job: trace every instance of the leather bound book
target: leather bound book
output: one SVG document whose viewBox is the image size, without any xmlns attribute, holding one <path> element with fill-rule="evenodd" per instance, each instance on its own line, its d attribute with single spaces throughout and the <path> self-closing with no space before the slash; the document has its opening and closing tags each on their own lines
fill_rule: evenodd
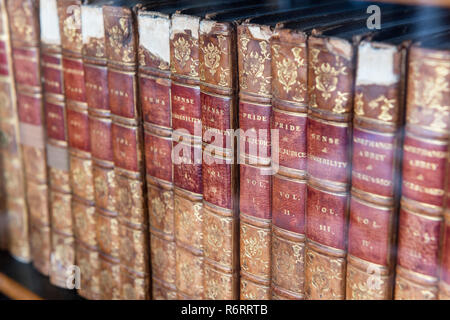
<svg viewBox="0 0 450 320">
<path fill-rule="evenodd" d="M 176 286 L 179 299 L 205 299 L 204 255 L 205 223 L 203 205 L 202 148 L 202 105 L 200 91 L 200 51 L 202 47 L 199 43 L 200 18 L 209 13 L 227 9 L 229 5 L 223 1 L 204 6 L 200 4 L 189 9 L 181 10 L 172 16 L 172 23 L 170 40 L 171 72 L 172 83 L 171 88 L 173 138 L 174 164 L 174 198 L 176 253 Z"/>
<path fill-rule="evenodd" d="M 308 239 L 305 256 L 305 291 L 307 299 L 345 299 L 345 275 L 346 229 L 348 212 L 349 188 L 349 178 L 351 154 L 351 125 L 354 55 L 354 49 L 351 42 L 343 39 L 333 39 L 313 36 L 308 39 L 308 81 L 309 103 L 307 145 L 308 160 L 307 165 L 308 178 L 307 193 L 307 215 L 306 234 Z"/>
<path fill-rule="evenodd" d="M 309 102 L 307 133 L 308 156 L 307 169 L 308 175 L 306 229 L 307 240 L 305 266 L 305 291 L 307 299 L 345 299 L 347 235 L 350 198 L 350 179 L 352 150 L 351 146 L 352 130 L 354 71 L 356 67 L 356 48 L 361 38 L 371 33 L 367 28 L 365 18 L 333 27 L 314 30 L 308 41 L 308 80 Z M 384 25 L 380 33 L 386 33 L 407 22 L 418 22 L 414 15 L 410 18 L 411 11 L 401 8 L 383 12 Z M 399 13 L 405 13 L 405 18 L 399 18 Z"/>
<path fill-rule="evenodd" d="M 401 191 L 399 187 L 401 182 L 400 171 L 403 128 L 405 93 L 406 58 L 409 44 L 416 39 L 427 37 L 448 28 L 439 24 L 435 24 L 425 30 L 417 30 L 414 23 L 391 29 L 390 32 L 372 36 L 361 42 L 358 48 L 358 56 L 355 85 L 354 109 L 352 186 L 350 208 L 348 244 L 346 299 L 392 299 L 395 257 L 397 218 Z M 376 70 L 373 65 L 379 66 Z"/>
<path fill-rule="evenodd" d="M 146 171 L 150 232 L 150 239 L 152 274 L 152 299 L 177 299 L 176 286 L 175 266 L 176 252 L 174 220 L 173 178 L 172 153 L 171 89 L 170 72 L 170 28 L 171 24 L 170 15 L 161 11 L 155 12 L 151 8 L 140 10 L 138 15 L 139 35 L 139 69 L 140 101 L 144 126 Z"/>
<path fill-rule="evenodd" d="M 233 132 L 238 126 L 237 91 L 237 63 L 236 28 L 233 21 L 221 21 L 221 15 L 211 15 L 211 20 L 205 19 L 201 21 L 199 40 L 200 47 L 199 56 L 200 88 L 203 152 L 202 174 L 203 184 L 203 236 L 204 262 L 204 299 L 224 300 L 239 299 L 239 256 L 238 183 L 239 179 Z M 242 15 L 245 10 L 237 9 Z"/>
<path fill-rule="evenodd" d="M 10 26 L 6 8 L 6 0 L 1 0 L 0 5 L 0 94 L 1 99 L 0 108 L 0 157 L 1 169 L 0 182 L 2 190 L 0 221 L 0 242 L 3 242 L 3 249 L 8 249 L 13 256 L 22 261 L 26 262 L 30 260 L 30 252 L 28 226 L 28 215 L 26 201 L 23 161 L 22 150 L 20 147 L 20 136 L 16 94 L 16 89 L 13 72 L 11 44 L 10 37 Z"/>
<path fill-rule="evenodd" d="M 69 150 L 70 178 L 72 190 L 72 200 L 71 204 L 75 242 L 75 261 L 81 272 L 81 287 L 78 291 L 80 295 L 88 299 L 98 298 L 99 291 L 98 278 L 98 250 L 96 232 L 96 221 L 94 199 L 94 185 L 92 168 L 91 147 L 89 132 L 89 124 L 87 98 L 82 55 L 81 7 L 82 1 L 78 0 L 58 0 L 57 2 L 62 43 L 64 84 L 64 89 L 66 105 L 67 127 Z"/>
<path fill-rule="evenodd" d="M 67 268 L 75 262 L 74 241 L 71 204 L 71 190 L 69 168 L 68 143 L 66 120 L 61 44 L 61 38 L 59 28 L 59 21 L 56 0 L 40 0 L 41 40 L 41 60 L 42 80 L 46 121 L 47 147 L 47 163 L 49 179 L 49 188 L 51 228 L 51 236 L 52 242 L 49 274 L 51 283 L 62 287 L 66 287 Z"/>
<path fill-rule="evenodd" d="M 287 203 L 285 198 L 282 205 L 276 197 L 272 202 L 273 188 L 272 183 L 277 182 L 277 189 L 273 192 L 281 192 L 280 175 L 272 177 L 276 170 L 272 170 L 272 165 L 281 165 L 280 171 L 287 177 L 287 172 L 295 172 L 297 178 L 301 177 L 302 163 L 296 163 L 298 171 L 287 169 L 296 160 L 291 157 L 291 164 L 282 154 L 279 158 L 282 164 L 277 159 L 271 164 L 271 127 L 284 116 L 292 116 L 290 121 L 301 121 L 301 107 L 292 113 L 294 101 L 289 112 L 277 112 L 277 121 L 272 106 L 272 65 L 289 62 L 283 59 L 272 62 L 272 54 L 269 41 L 272 34 L 272 28 L 280 21 L 297 19 L 301 16 L 323 13 L 326 7 L 329 11 L 338 7 L 331 4 L 316 4 L 307 1 L 297 3 L 292 8 L 273 12 L 250 19 L 238 27 L 239 97 L 239 124 L 241 132 L 240 141 L 240 270 L 240 299 L 264 299 L 288 297 L 301 297 L 301 279 L 297 278 L 300 282 L 290 280 L 293 284 L 290 290 L 283 290 L 281 282 L 286 275 L 286 269 L 281 270 L 285 261 L 277 260 L 272 265 L 272 246 L 277 253 L 287 252 L 278 246 L 287 247 L 289 243 L 301 241 L 302 236 L 275 227 L 273 233 L 277 235 L 276 243 L 272 244 L 272 210 L 274 203 L 276 210 Z M 280 268 L 274 283 L 275 290 L 271 293 L 271 272 L 272 268 Z M 296 262 L 288 267 L 295 268 L 296 277 L 301 277 L 301 266 Z M 303 187 L 295 181 L 289 186 L 299 190 Z M 280 77 L 273 86 L 277 90 L 283 81 Z M 279 99 L 278 108 L 283 104 L 288 110 L 290 106 Z M 302 255 L 297 246 L 292 253 Z M 301 136 L 296 147 L 301 150 Z M 277 143 L 283 134 L 274 138 Z M 301 212 L 297 219 L 301 223 Z M 301 205 L 295 208 L 301 211 Z M 286 259 L 291 259 L 288 252 Z M 278 219 L 279 227 L 282 222 Z M 280 239 L 284 234 L 285 240 Z M 282 182 L 290 183 L 286 179 Z M 288 136 L 284 135 L 285 140 Z"/>
<path fill-rule="evenodd" d="M 175 229 L 176 249 L 176 286 L 178 299 L 204 299 L 204 282 L 203 214 L 202 205 L 203 190 L 202 171 L 202 135 L 200 89 L 199 64 L 199 35 L 200 17 L 177 13 L 172 16 L 170 40 L 171 91 L 173 139 L 173 160 Z"/>
<path fill-rule="evenodd" d="M 406 54 L 405 47 L 368 41 L 363 41 L 358 48 L 358 57 L 355 86 L 353 132 L 352 187 L 351 191 L 348 245 L 346 295 L 347 299 L 391 299 L 393 290 L 393 275 L 396 217 L 399 195 L 399 152 L 402 140 L 401 128 L 403 116 L 403 86 L 405 70 L 404 66 Z M 379 66 L 376 70 L 373 65 Z"/>
<path fill-rule="evenodd" d="M 239 91 L 239 123 L 241 132 L 240 141 L 241 146 L 240 159 L 240 273 L 240 298 L 245 300 L 252 299 L 270 299 L 271 233 L 271 185 L 270 150 L 271 92 L 271 68 L 269 40 L 272 32 L 269 26 L 255 25 L 244 23 L 238 26 Z"/>
<path fill-rule="evenodd" d="M 203 191 L 202 174 L 201 112 L 199 78 L 199 17 L 176 14 L 172 16 L 171 37 L 170 35 L 171 77 L 172 124 L 174 131 L 173 139 L 174 157 L 174 199 L 175 221 L 176 255 L 176 283 L 178 299 L 202 299 L 204 291 L 203 280 L 203 234 L 202 223 L 203 219 L 202 202 Z"/>
<path fill-rule="evenodd" d="M 31 249 L 31 256 L 34 266 L 42 273 L 47 275 L 49 271 L 50 251 L 50 220 L 49 216 L 45 135 L 44 123 L 45 123 L 42 96 L 40 61 L 39 2 L 35 0 L 21 0 L 19 1 L 7 1 L 7 8 L 9 16 L 12 45 L 12 53 L 17 94 L 18 112 L 20 124 L 20 140 L 24 162 L 29 225 L 30 241 Z M 24 236 L 26 227 L 19 225 L 27 221 L 24 215 L 22 220 L 17 220 L 17 230 L 21 229 Z M 27 214 L 24 210 L 17 208 L 20 213 Z M 24 257 L 26 261 L 30 257 Z"/>
<path fill-rule="evenodd" d="M 107 300 L 120 299 L 119 233 L 118 218 L 114 200 L 115 184 L 113 150 L 111 134 L 111 114 L 108 97 L 107 66 L 103 12 L 102 6 L 106 1 L 98 1 L 91 4 L 81 5 L 81 17 L 83 48 L 83 59 L 85 83 L 89 122 L 89 132 L 91 148 L 95 206 L 95 218 L 97 242 L 99 253 L 99 262 L 97 273 L 99 298 Z"/>
<path fill-rule="evenodd" d="M 272 297 L 288 299 L 304 299 L 304 291 L 305 208 L 306 202 L 306 141 L 307 95 L 307 58 L 306 37 L 303 33 L 299 33 L 289 29 L 280 29 L 275 31 L 270 43 L 272 59 L 272 109 L 273 115 L 272 128 L 279 131 L 279 143 L 278 172 L 273 176 L 272 211 L 272 279 L 271 283 Z"/>
<path fill-rule="evenodd" d="M 200 22 L 200 70 L 203 137 L 203 160 L 202 167 L 203 189 L 203 242 L 205 259 L 204 268 L 205 299 L 239 299 L 240 293 L 239 273 L 240 269 L 239 230 L 239 173 L 237 147 L 234 140 L 239 119 L 237 99 L 238 80 L 237 41 L 237 24 L 244 19 L 273 10 L 280 9 L 275 3 L 268 3 L 233 9 L 206 15 L 206 19 Z"/>
<path fill-rule="evenodd" d="M 448 167 L 449 109 L 450 97 L 447 88 L 450 78 L 450 51 L 448 47 L 448 38 L 443 38 L 430 45 L 425 43 L 413 46 L 409 51 L 406 111 L 406 125 L 403 149 L 403 173 L 401 206 L 399 216 L 397 264 L 394 294 L 396 299 L 438 299 L 439 258 L 439 252 L 442 242 L 441 233 L 445 225 L 444 216 L 446 181 L 448 177 Z M 443 267 L 443 279 L 448 280 Z"/>
<path fill-rule="evenodd" d="M 111 132 L 112 136 L 115 182 L 115 209 L 118 214 L 120 243 L 119 248 L 120 270 L 120 299 L 148 299 L 150 295 L 150 282 L 149 237 L 143 148 L 144 147 L 141 110 L 138 103 L 137 72 L 138 62 L 137 57 L 138 50 L 137 45 L 138 35 L 136 25 L 136 17 L 133 8 L 136 2 L 117 2 L 103 6 L 108 74 L 109 105 L 112 116 L 112 123 Z"/>
</svg>

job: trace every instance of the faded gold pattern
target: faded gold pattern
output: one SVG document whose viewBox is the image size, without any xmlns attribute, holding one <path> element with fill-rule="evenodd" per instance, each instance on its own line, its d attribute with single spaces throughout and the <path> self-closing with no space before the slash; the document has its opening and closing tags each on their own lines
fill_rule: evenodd
<svg viewBox="0 0 450 320">
<path fill-rule="evenodd" d="M 432 121 L 428 124 L 431 128 L 439 130 L 446 130 L 448 127 L 448 119 L 450 112 L 450 106 L 443 105 L 446 95 L 450 90 L 448 77 L 450 73 L 450 63 L 446 61 L 427 59 L 416 60 L 411 64 L 412 74 L 410 77 L 413 81 L 412 92 L 414 93 L 411 105 L 415 106 L 412 113 L 408 117 L 408 121 L 412 124 L 418 124 L 422 122 L 424 118 L 432 117 Z M 424 65 L 430 67 L 434 70 L 434 74 L 425 73 L 421 73 L 421 69 Z"/>
<path fill-rule="evenodd" d="M 131 62 L 134 58 L 133 53 L 134 47 L 126 47 L 123 45 L 126 39 L 127 39 L 131 36 L 129 24 L 129 18 L 125 17 L 121 17 L 119 20 L 119 25 L 114 25 L 110 28 L 109 33 L 109 43 L 111 48 L 117 56 L 121 56 L 123 62 Z"/>
<path fill-rule="evenodd" d="M 370 274 L 360 271 L 356 271 L 352 266 L 348 266 L 347 273 L 347 287 L 349 292 L 347 292 L 347 299 L 358 300 L 381 300 L 385 298 L 385 294 L 383 289 L 386 285 L 385 281 L 381 277 L 381 275 Z M 371 278 L 372 278 L 377 281 L 371 281 Z M 376 276 L 376 278 L 372 277 Z"/>
<path fill-rule="evenodd" d="M 363 93 L 357 93 L 355 96 L 355 114 L 359 116 L 364 116 L 365 114 L 364 110 L 364 106 Z"/>
<path fill-rule="evenodd" d="M 29 42 L 33 40 L 33 27 L 32 23 L 30 23 L 33 17 L 33 6 L 31 1 L 23 1 L 23 5 L 15 10 L 12 15 L 12 23 L 11 27 L 13 28 L 14 32 L 18 36 L 23 37 L 23 40 Z"/>
<path fill-rule="evenodd" d="M 299 293 L 303 293 L 304 273 L 304 246 L 296 243 L 291 243 L 278 238 L 277 236 L 273 236 L 272 255 L 272 264 L 274 268 L 272 275 L 274 283 L 289 290 Z"/>
<path fill-rule="evenodd" d="M 300 102 L 304 101 L 303 95 L 307 89 L 305 85 L 301 81 L 297 80 L 299 68 L 306 67 L 305 59 L 301 57 L 302 48 L 296 47 L 290 48 L 293 55 L 293 60 L 289 57 L 285 58 L 281 61 L 279 61 L 279 45 L 274 45 L 275 66 L 277 75 L 277 79 L 275 80 L 281 83 L 285 92 L 289 93 L 294 85 L 298 87 L 293 89 L 296 91 L 294 96 L 291 98 L 295 101 Z"/>
<path fill-rule="evenodd" d="M 175 200 L 176 236 L 177 240 L 188 243 L 198 249 L 203 249 L 203 234 L 202 230 L 203 220 L 203 216 L 202 203 L 197 202 L 192 206 L 192 202 L 176 195 Z"/>
<path fill-rule="evenodd" d="M 72 183 L 72 190 L 74 194 L 83 198 L 87 200 L 94 200 L 94 184 L 92 168 L 92 163 L 90 160 L 80 159 L 72 156 L 70 160 L 71 173 Z"/>
<path fill-rule="evenodd" d="M 396 283 L 394 291 L 395 293 L 395 300 L 437 300 L 437 287 L 430 286 L 429 288 L 422 286 L 413 284 L 412 282 L 407 281 L 398 275 L 396 278 Z"/>
<path fill-rule="evenodd" d="M 129 222 L 139 225 L 146 223 L 146 214 L 144 214 L 143 197 L 143 190 L 142 182 L 137 180 L 132 180 L 120 175 L 116 174 L 116 180 L 117 186 L 116 190 L 117 198 L 116 204 L 117 210 L 122 217 Z"/>
<path fill-rule="evenodd" d="M 45 158 L 45 153 L 43 149 L 25 145 L 22 145 L 23 155 L 25 166 L 26 175 L 32 176 L 40 180 L 45 181 L 47 178 L 46 171 Z"/>
<path fill-rule="evenodd" d="M 266 277 L 270 266 L 270 232 L 267 230 L 259 229 L 249 225 L 241 224 L 241 268 L 245 271 L 252 273 L 256 275 Z"/>
<path fill-rule="evenodd" d="M 216 73 L 218 66 L 219 68 L 221 57 L 221 52 L 217 46 L 216 46 L 211 42 L 209 42 L 206 46 L 202 46 L 201 49 L 203 51 L 204 57 L 205 66 L 208 67 L 208 71 L 213 75 Z"/>
<path fill-rule="evenodd" d="M 380 108 L 380 114 L 378 115 L 378 119 L 384 121 L 390 121 L 394 118 L 389 114 L 389 110 L 390 110 L 394 108 L 395 99 L 390 99 L 386 98 L 383 94 L 379 97 L 369 102 L 368 105 L 371 109 Z"/>
<path fill-rule="evenodd" d="M 248 281 L 245 279 L 241 278 L 240 287 L 240 298 L 243 300 L 266 300 L 270 299 L 270 288 L 266 287 L 261 287 L 254 284 L 250 281 Z"/>
<path fill-rule="evenodd" d="M 70 195 L 65 195 L 55 191 L 51 191 L 51 219 L 52 227 L 56 230 L 67 233 L 72 233 L 72 226 L 71 203 L 70 199 L 71 199 Z"/>
<path fill-rule="evenodd" d="M 66 9 L 66 13 L 72 13 L 66 17 L 63 23 L 63 32 L 66 38 L 68 43 L 75 45 L 77 50 L 82 50 L 81 17 L 81 8 L 78 6 L 72 6 Z"/>
<path fill-rule="evenodd" d="M 179 37 L 173 44 L 175 49 L 174 52 L 174 56 L 182 68 L 184 68 L 186 64 L 190 59 L 191 51 L 191 44 L 183 37 Z"/>
<path fill-rule="evenodd" d="M 216 271 L 212 268 L 205 267 L 205 299 L 218 300 L 231 300 L 237 298 L 233 295 L 236 294 L 233 289 L 234 289 L 233 282 L 233 275 L 226 275 Z"/>
<path fill-rule="evenodd" d="M 199 256 L 194 255 L 188 251 L 182 248 L 177 247 L 176 254 L 176 283 L 177 289 L 195 299 L 200 299 L 204 293 L 203 286 L 203 258 Z"/>
<path fill-rule="evenodd" d="M 86 44 L 84 49 L 86 55 L 86 52 L 89 52 L 90 54 L 94 53 L 96 58 L 101 58 L 105 56 L 105 44 L 104 39 L 92 38 L 90 38 L 88 43 Z"/>
<path fill-rule="evenodd" d="M 342 279 L 342 273 L 344 260 L 339 258 L 329 257 L 322 256 L 310 249 L 307 249 L 305 254 L 306 258 L 305 271 L 306 296 L 310 299 L 344 299 L 344 279 Z"/>
<path fill-rule="evenodd" d="M 347 68 L 339 56 L 335 56 L 335 64 L 333 67 L 330 63 L 326 62 L 319 64 L 319 54 L 322 52 L 318 49 L 312 47 L 311 52 L 312 57 L 311 62 L 312 69 L 315 75 L 315 88 L 321 92 L 322 98 L 326 100 L 330 99 L 332 95 L 337 89 L 338 82 L 339 76 L 343 75 L 347 75 Z M 348 97 L 347 98 L 348 93 L 338 92 L 339 105 L 335 106 L 336 111 L 332 110 L 338 113 L 342 113 L 346 111 L 343 107 L 343 104 L 347 101 Z"/>
<path fill-rule="evenodd" d="M 70 175 L 68 171 L 58 169 L 54 168 L 49 168 L 50 181 L 51 185 L 51 186 L 56 188 L 61 189 L 67 192 L 70 192 Z"/>
<path fill-rule="evenodd" d="M 271 76 L 265 76 L 265 64 L 271 59 L 268 41 L 263 40 L 259 41 L 255 41 L 260 50 L 260 53 L 256 50 L 249 50 L 248 45 L 251 40 L 246 34 L 242 34 L 240 38 L 240 52 L 242 56 L 243 62 L 242 70 L 240 78 L 240 85 L 242 89 L 247 89 L 249 83 L 259 87 L 258 93 L 262 95 L 270 95 Z"/>
</svg>

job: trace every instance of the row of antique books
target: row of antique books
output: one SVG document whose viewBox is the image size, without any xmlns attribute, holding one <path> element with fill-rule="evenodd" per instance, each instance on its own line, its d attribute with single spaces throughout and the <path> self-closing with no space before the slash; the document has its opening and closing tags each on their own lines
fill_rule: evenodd
<svg viewBox="0 0 450 320">
<path fill-rule="evenodd" d="M 4 248 L 19 260 L 32 263 L 52 284 L 65 288 L 75 286 L 81 296 L 91 299 L 450 299 L 450 203 L 449 190 L 450 52 L 450 12 L 443 9 L 336 0 L 311 1 L 203 0 L 155 1 L 0 0 L 0 89 L 1 167 L 0 236 Z"/>
</svg>

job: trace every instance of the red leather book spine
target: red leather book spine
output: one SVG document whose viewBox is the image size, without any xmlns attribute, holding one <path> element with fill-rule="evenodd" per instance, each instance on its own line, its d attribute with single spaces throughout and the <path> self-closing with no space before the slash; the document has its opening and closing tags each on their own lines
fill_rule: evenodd
<svg viewBox="0 0 450 320">
<path fill-rule="evenodd" d="M 271 265 L 271 218 L 272 188 L 270 142 L 270 131 L 272 115 L 271 100 L 271 58 L 269 40 L 272 32 L 267 26 L 244 24 L 238 26 L 238 52 L 240 101 L 239 106 L 240 146 L 240 214 L 240 298 L 245 300 L 262 299 L 270 299 Z"/>
<path fill-rule="evenodd" d="M 43 102 L 42 95 L 40 62 L 39 15 L 39 2 L 34 0 L 22 0 L 20 1 L 7 1 L 7 7 L 10 21 L 12 45 L 12 53 L 17 94 L 18 110 L 20 125 L 21 144 L 24 162 L 28 212 L 28 218 L 24 217 L 15 222 L 19 225 L 27 223 L 29 218 L 29 230 L 31 250 L 31 258 L 36 268 L 44 274 L 48 274 L 48 269 L 50 258 L 50 220 L 48 206 L 47 174 Z M 30 257 L 23 256 L 23 260 L 29 260 Z M 21 228 L 25 233 L 25 224 Z"/>
<path fill-rule="evenodd" d="M 446 92 L 446 87 L 450 79 L 450 52 L 427 49 L 419 47 L 412 47 L 409 54 L 406 114 L 406 129 L 403 150 L 403 166 L 402 195 L 399 219 L 397 264 L 394 294 L 396 299 L 437 299 L 438 295 L 439 259 L 439 252 L 441 245 L 441 232 L 444 227 L 444 214 L 448 158 L 449 112 L 450 95 Z"/>
<path fill-rule="evenodd" d="M 46 122 L 47 144 L 47 165 L 49 177 L 50 198 L 51 237 L 52 241 L 50 265 L 50 279 L 51 283 L 61 287 L 66 287 L 67 269 L 74 263 L 74 240 L 72 220 L 70 175 L 69 168 L 68 141 L 64 89 L 61 44 L 61 39 L 59 29 L 59 23 L 56 0 L 40 0 L 41 29 L 41 64 Z"/>
<path fill-rule="evenodd" d="M 345 299 L 346 255 L 347 227 L 349 207 L 350 170 L 351 160 L 351 128 L 354 59 L 352 44 L 342 39 L 333 39 L 317 36 L 311 36 L 308 41 L 308 77 L 309 105 L 307 127 L 307 170 L 308 174 L 307 193 L 306 231 L 307 241 L 305 256 L 305 293 L 307 299 Z"/>
<path fill-rule="evenodd" d="M 279 132 L 279 147 L 278 158 L 273 157 L 272 161 L 278 165 L 278 173 L 273 176 L 272 209 L 272 277 L 271 286 L 273 299 L 304 299 L 304 267 L 305 233 L 306 191 L 306 128 L 308 96 L 307 91 L 307 58 L 306 35 L 287 29 L 280 29 L 275 32 L 271 39 L 272 69 L 272 108 L 273 112 L 272 129 Z"/>
<path fill-rule="evenodd" d="M 172 112 L 174 167 L 174 198 L 176 253 L 176 286 L 179 299 L 202 299 L 204 295 L 204 283 L 203 211 L 202 206 L 203 187 L 202 178 L 201 109 L 199 79 L 199 18 L 175 14 L 172 18 L 172 27 L 170 41 L 171 69 L 171 90 Z"/>
<path fill-rule="evenodd" d="M 98 278 L 98 294 L 101 299 L 111 300 L 120 298 L 119 230 L 118 223 L 118 216 L 114 201 L 115 183 L 112 140 L 111 133 L 111 113 L 108 100 L 107 63 L 105 47 L 105 35 L 102 5 L 82 5 L 81 10 L 81 23 L 83 46 L 83 58 L 85 82 L 89 121 L 89 131 L 93 168 L 94 193 L 95 205 L 95 216 L 97 243 L 99 251 L 99 265 L 98 274 L 93 276 Z"/>
<path fill-rule="evenodd" d="M 143 113 L 146 168 L 146 177 L 148 193 L 148 198 L 152 276 L 152 293 L 153 299 L 176 299 L 176 247 L 175 240 L 172 149 L 171 92 L 170 67 L 170 29 L 171 21 L 169 16 L 147 11 L 140 11 L 138 16 L 139 34 L 139 69 L 140 101 Z"/>
<path fill-rule="evenodd" d="M 406 48 L 363 41 L 359 46 L 354 101 L 352 179 L 348 243 L 346 299 L 376 299 L 392 299 L 395 256 L 396 225 L 400 194 L 399 184 L 400 180 L 399 154 L 401 150 L 404 100 L 404 84 Z"/>
<path fill-rule="evenodd" d="M 104 15 L 104 24 L 106 35 L 106 53 L 108 60 L 108 75 L 109 105 L 112 115 L 112 132 L 113 154 L 116 186 L 115 199 L 116 210 L 119 218 L 119 233 L 120 241 L 119 250 L 121 279 L 120 293 L 121 299 L 148 299 L 150 295 L 150 290 L 149 286 L 150 276 L 148 216 L 147 212 L 145 175 L 143 147 L 144 147 L 141 110 L 138 101 L 139 93 L 137 85 L 137 43 L 138 39 L 135 14 L 130 8 L 111 5 L 107 5 L 103 7 Z"/>
<path fill-rule="evenodd" d="M 16 88 L 14 79 L 12 53 L 10 34 L 10 26 L 6 8 L 6 0 L 0 1 L 0 94 L 2 101 L 0 105 L 0 129 L 1 141 L 0 146 L 1 178 L 0 178 L 3 189 L 1 209 L 2 209 L 0 220 L 0 241 L 3 241 L 3 249 L 8 249 L 12 255 L 21 260 L 26 261 L 30 260 L 30 252 L 28 232 L 28 224 L 24 175 L 23 158 L 22 151 L 20 147 L 20 136 L 16 94 Z"/>
<path fill-rule="evenodd" d="M 75 261 L 81 272 L 81 286 L 78 291 L 81 296 L 90 299 L 97 299 L 99 294 L 98 277 L 98 247 L 97 242 L 94 197 L 94 185 L 92 167 L 91 147 L 89 133 L 89 124 L 87 98 L 84 75 L 84 69 L 82 55 L 81 8 L 82 0 L 58 0 L 58 9 L 60 29 L 62 41 L 64 88 L 66 105 L 67 127 L 69 147 L 70 176 L 72 191 L 72 207 L 73 227 L 75 238 Z"/>
<path fill-rule="evenodd" d="M 199 57 L 200 63 L 199 69 L 200 75 L 203 155 L 202 171 L 203 187 L 203 230 L 204 266 L 204 299 L 230 300 L 239 298 L 239 234 L 238 169 L 234 141 L 234 131 L 237 127 L 238 122 L 237 105 L 237 80 L 236 29 L 234 24 L 203 20 L 200 25 Z"/>
</svg>

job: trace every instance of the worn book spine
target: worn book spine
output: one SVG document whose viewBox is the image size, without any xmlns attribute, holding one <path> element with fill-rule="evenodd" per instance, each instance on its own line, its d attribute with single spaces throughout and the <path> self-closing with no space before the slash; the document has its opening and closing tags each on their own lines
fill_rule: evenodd
<svg viewBox="0 0 450 320">
<path fill-rule="evenodd" d="M 28 212 L 28 219 L 25 215 L 15 222 L 17 230 L 21 229 L 25 237 L 25 224 L 29 218 L 29 227 L 31 256 L 34 266 L 41 272 L 47 275 L 49 271 L 50 251 L 50 221 L 48 205 L 47 168 L 46 159 L 45 130 L 44 126 L 45 122 L 42 94 L 40 61 L 39 2 L 35 0 L 22 0 L 18 1 L 8 1 L 7 6 L 10 22 L 12 45 L 12 53 L 17 94 L 18 111 L 20 124 L 20 139 L 25 169 L 25 175 Z M 30 257 L 23 257 L 26 261 Z M 23 210 L 17 212 L 27 213 Z"/>
<path fill-rule="evenodd" d="M 72 199 L 71 204 L 73 224 L 75 239 L 75 260 L 81 271 L 81 287 L 77 290 L 81 296 L 90 299 L 98 298 L 99 289 L 98 282 L 98 248 L 97 244 L 92 163 L 87 99 L 82 52 L 83 45 L 81 27 L 81 0 L 57 0 L 62 45 L 64 84 L 64 90 L 66 105 L 67 126 L 69 150 L 70 178 L 72 190 Z"/>
<path fill-rule="evenodd" d="M 176 248 L 175 239 L 172 146 L 171 93 L 170 66 L 170 32 L 171 20 L 169 16 L 148 11 L 140 11 L 138 16 L 139 34 L 139 69 L 140 103 L 142 107 L 144 127 L 144 135 L 149 217 L 152 278 L 152 299 L 176 299 Z"/>
<path fill-rule="evenodd" d="M 439 292 L 438 296 L 440 300 L 450 300 L 450 199 L 449 195 L 450 185 L 450 180 L 448 177 L 449 172 L 447 172 L 447 187 L 446 204 L 446 208 L 444 214 L 444 224 L 443 229 L 442 242 L 440 254 L 440 273 Z M 450 168 L 449 163 L 447 163 L 447 168 Z M 450 162 L 450 156 L 448 160 Z"/>
<path fill-rule="evenodd" d="M 272 276 L 271 287 L 273 299 L 304 299 L 304 268 L 305 234 L 306 190 L 306 129 L 308 96 L 307 91 L 307 59 L 306 36 L 302 33 L 287 29 L 278 29 L 271 38 L 272 70 L 272 110 L 273 114 L 272 129 L 279 132 L 279 147 L 278 158 L 273 157 L 272 162 L 277 163 L 278 171 L 273 177 L 272 210 Z"/>
<path fill-rule="evenodd" d="M 308 40 L 308 85 L 309 99 L 307 143 L 307 170 L 308 174 L 307 193 L 306 231 L 307 241 L 305 256 L 305 293 L 307 299 L 345 299 L 347 227 L 349 208 L 351 150 L 353 91 L 354 50 L 352 44 L 345 40 L 316 36 L 311 36 Z"/>
<path fill-rule="evenodd" d="M 244 23 L 238 26 L 239 99 L 240 153 L 240 249 L 240 299 L 248 300 L 259 299 L 270 299 L 271 267 L 271 228 L 272 188 L 270 143 L 271 139 L 270 131 L 272 115 L 271 100 L 271 55 L 269 41 L 272 32 L 269 27 Z"/>
<path fill-rule="evenodd" d="M 200 25 L 199 46 L 199 59 L 200 85 L 201 91 L 200 95 L 201 107 L 203 154 L 202 172 L 203 186 L 203 235 L 204 261 L 204 298 L 223 300 L 239 299 L 239 210 L 238 185 L 239 175 L 234 140 L 234 132 L 238 126 L 237 91 L 237 55 L 236 28 L 234 24 L 203 20 Z"/>
<path fill-rule="evenodd" d="M 149 237 L 144 160 L 144 147 L 141 110 L 139 102 L 137 71 L 138 64 L 137 55 L 137 38 L 136 19 L 134 11 L 128 7 L 107 5 L 103 7 L 106 42 L 106 53 L 108 60 L 108 77 L 109 105 L 112 115 L 112 135 L 115 181 L 115 203 L 119 221 L 119 233 L 120 241 L 119 248 L 120 270 L 120 299 L 148 299 L 150 295 L 150 276 Z"/>
<path fill-rule="evenodd" d="M 41 33 L 41 59 L 42 81 L 46 124 L 47 144 L 47 166 L 49 178 L 49 187 L 51 230 L 51 236 L 52 242 L 49 274 L 51 283 L 62 287 L 66 287 L 67 268 L 74 263 L 74 240 L 71 210 L 71 190 L 69 168 L 68 143 L 64 89 L 61 44 L 57 6 L 56 0 L 40 0 Z"/>
<path fill-rule="evenodd" d="M 9 249 L 10 253 L 18 259 L 24 261 L 30 261 L 30 251 L 28 231 L 28 211 L 27 213 L 23 160 L 22 150 L 20 147 L 20 137 L 16 90 L 13 71 L 13 66 L 9 19 L 7 13 L 6 0 L 0 1 L 0 95 L 2 103 L 0 105 L 0 158 L 2 174 L 0 178 L 3 192 L 0 205 L 2 210 L 0 218 L 0 237 L 3 243 L 3 249 Z"/>
<path fill-rule="evenodd" d="M 107 63 L 105 47 L 105 34 L 102 5 L 82 5 L 81 10 L 81 23 L 83 46 L 83 59 L 86 94 L 86 99 L 88 107 L 89 127 L 93 172 L 95 208 L 95 216 L 97 243 L 99 252 L 98 271 L 98 294 L 101 299 L 110 300 L 120 299 L 119 229 L 117 213 L 114 200 L 115 183 L 112 140 L 111 135 L 111 113 L 108 100 Z"/>
<path fill-rule="evenodd" d="M 448 177 L 448 166 L 449 111 L 450 97 L 447 86 L 450 80 L 450 52 L 423 48 L 416 46 L 411 48 L 409 55 L 406 112 L 406 129 L 403 147 L 403 169 L 401 206 L 399 216 L 397 265 L 394 294 L 396 299 L 438 299 L 439 265 L 439 253 L 442 242 L 441 235 L 444 225 L 444 213 L 446 189 L 446 181 Z"/>
<path fill-rule="evenodd" d="M 174 198 L 176 253 L 176 281 L 178 299 L 202 299 L 204 295 L 204 283 L 203 210 L 202 200 L 203 196 L 202 167 L 202 140 L 201 111 L 199 76 L 199 28 L 200 18 L 176 14 L 172 18 L 172 26 L 170 40 L 171 72 L 171 90 L 173 138 L 174 184 Z"/>
<path fill-rule="evenodd" d="M 396 226 L 400 195 L 400 157 L 402 141 L 406 48 L 400 46 L 364 41 L 358 46 L 358 57 L 355 86 L 353 132 L 352 184 L 349 223 L 346 293 L 347 299 L 368 300 L 392 299 L 395 258 Z"/>
</svg>

